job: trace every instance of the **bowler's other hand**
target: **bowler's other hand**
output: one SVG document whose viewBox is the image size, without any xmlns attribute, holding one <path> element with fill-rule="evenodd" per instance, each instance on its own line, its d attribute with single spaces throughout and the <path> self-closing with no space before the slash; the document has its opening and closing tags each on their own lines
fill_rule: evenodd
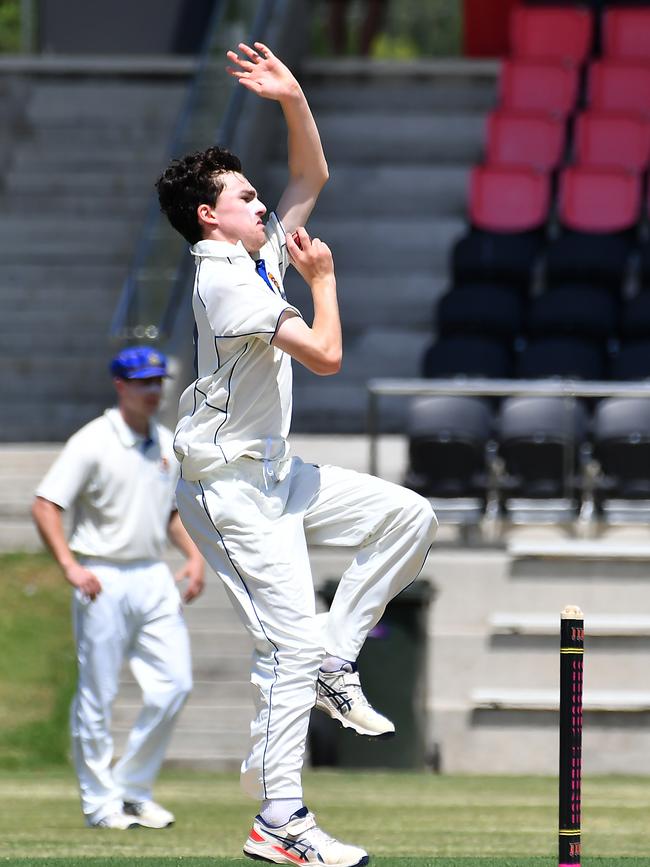
<svg viewBox="0 0 650 867">
<path fill-rule="evenodd" d="M 182 597 L 185 603 L 190 603 L 202 593 L 205 585 L 204 576 L 204 564 L 203 560 L 187 559 L 179 571 L 175 575 L 176 582 L 179 583 L 187 579 L 187 585 Z"/>
<path fill-rule="evenodd" d="M 268 47 L 262 43 L 256 41 L 253 48 L 244 43 L 237 45 L 241 57 L 234 51 L 227 51 L 227 57 L 236 66 L 227 66 L 226 70 L 233 77 L 238 79 L 240 84 L 262 97 L 279 101 L 300 92 L 300 87 L 294 75 L 282 61 L 274 55 Z"/>
<path fill-rule="evenodd" d="M 321 280 L 328 280 L 334 278 L 334 267 L 332 254 L 330 249 L 324 242 L 317 238 L 311 239 L 304 227 L 300 227 L 293 233 L 287 233 L 286 237 L 287 249 L 292 263 L 307 283 L 311 286 Z"/>
<path fill-rule="evenodd" d="M 99 580 L 94 573 L 78 563 L 75 563 L 65 568 L 64 572 L 66 580 L 74 587 L 79 590 L 92 601 L 102 592 L 102 586 Z"/>
</svg>

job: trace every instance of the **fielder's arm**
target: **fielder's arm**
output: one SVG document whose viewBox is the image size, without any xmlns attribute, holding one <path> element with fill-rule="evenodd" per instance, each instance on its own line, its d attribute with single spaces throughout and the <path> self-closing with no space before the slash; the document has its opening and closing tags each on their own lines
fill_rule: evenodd
<svg viewBox="0 0 650 867">
<path fill-rule="evenodd" d="M 173 545 L 186 556 L 186 561 L 175 576 L 177 583 L 187 578 L 188 582 L 183 595 L 184 602 L 190 602 L 201 594 L 204 588 L 204 561 L 198 549 L 185 529 L 177 511 L 172 511 L 168 526 L 168 536 Z"/>
<path fill-rule="evenodd" d="M 291 232 L 305 224 L 329 175 L 318 129 L 304 93 L 293 73 L 264 44 L 256 42 L 253 48 L 243 43 L 238 46 L 241 58 L 233 50 L 227 53 L 227 58 L 239 68 L 227 67 L 229 74 L 238 79 L 243 86 L 262 97 L 279 101 L 287 125 L 289 182 L 278 203 L 277 213 L 286 231 Z"/>
<path fill-rule="evenodd" d="M 59 565 L 66 579 L 71 585 L 84 593 L 93 601 L 102 590 L 101 583 L 94 573 L 79 564 L 68 546 L 63 525 L 61 507 L 46 498 L 36 496 L 32 508 L 32 516 L 41 537 Z"/>
</svg>

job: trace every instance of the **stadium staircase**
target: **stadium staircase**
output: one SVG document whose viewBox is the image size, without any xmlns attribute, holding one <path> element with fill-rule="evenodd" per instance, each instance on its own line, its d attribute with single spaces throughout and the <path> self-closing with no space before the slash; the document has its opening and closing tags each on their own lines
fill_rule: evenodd
<svg viewBox="0 0 650 867">
<path fill-rule="evenodd" d="M 147 196 L 160 165 L 194 63 L 187 60 L 58 59 L 6 60 L 0 65 L 0 115 L 4 120 L 0 143 L 2 159 L 0 237 L 1 364 L 0 400 L 5 408 L 0 421 L 0 442 L 37 442 L 60 441 L 103 409 L 112 399 L 106 364 L 112 350 L 108 343 L 108 324 L 132 256 L 134 238 L 141 224 Z"/>
</svg>

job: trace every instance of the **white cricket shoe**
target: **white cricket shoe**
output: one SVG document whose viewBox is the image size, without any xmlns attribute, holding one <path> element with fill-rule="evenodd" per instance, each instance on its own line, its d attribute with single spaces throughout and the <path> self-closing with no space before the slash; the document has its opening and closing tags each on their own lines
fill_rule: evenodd
<svg viewBox="0 0 650 867">
<path fill-rule="evenodd" d="M 274 827 L 266 825 L 260 816 L 256 816 L 243 850 L 245 855 L 253 859 L 276 864 L 317 864 L 323 867 L 360 867 L 369 863 L 369 856 L 362 848 L 343 843 L 333 838 L 317 827 L 314 816 L 305 806 L 294 813 L 285 825 Z"/>
<path fill-rule="evenodd" d="M 138 823 L 144 827 L 155 829 L 161 829 L 169 827 L 175 822 L 175 818 L 173 814 L 151 799 L 139 802 L 131 802 L 125 801 L 123 807 L 126 814 L 136 819 Z"/>
<path fill-rule="evenodd" d="M 109 814 L 98 820 L 89 822 L 89 827 L 94 828 L 100 828 L 118 830 L 126 830 L 136 828 L 140 826 L 140 822 L 132 815 L 128 815 L 123 812 L 115 812 Z"/>
<path fill-rule="evenodd" d="M 372 737 L 387 738 L 395 734 L 395 726 L 390 720 L 374 710 L 363 693 L 356 665 L 347 662 L 341 669 L 333 672 L 318 671 L 316 708 L 320 709 L 339 722 L 343 727 L 352 729 L 358 734 Z"/>
</svg>

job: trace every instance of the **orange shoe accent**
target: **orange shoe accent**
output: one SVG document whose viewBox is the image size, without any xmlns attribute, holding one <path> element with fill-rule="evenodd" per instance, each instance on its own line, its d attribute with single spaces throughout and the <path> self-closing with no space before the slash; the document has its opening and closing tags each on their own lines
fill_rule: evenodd
<svg viewBox="0 0 650 867">
<path fill-rule="evenodd" d="M 253 841 L 258 842 L 265 842 L 265 838 L 256 832 L 254 828 L 251 828 L 251 830 L 249 836 Z"/>
<path fill-rule="evenodd" d="M 274 849 L 280 853 L 294 861 L 295 863 L 302 864 L 307 863 L 303 858 L 294 855 L 286 850 L 279 847 L 275 846 Z"/>
</svg>

